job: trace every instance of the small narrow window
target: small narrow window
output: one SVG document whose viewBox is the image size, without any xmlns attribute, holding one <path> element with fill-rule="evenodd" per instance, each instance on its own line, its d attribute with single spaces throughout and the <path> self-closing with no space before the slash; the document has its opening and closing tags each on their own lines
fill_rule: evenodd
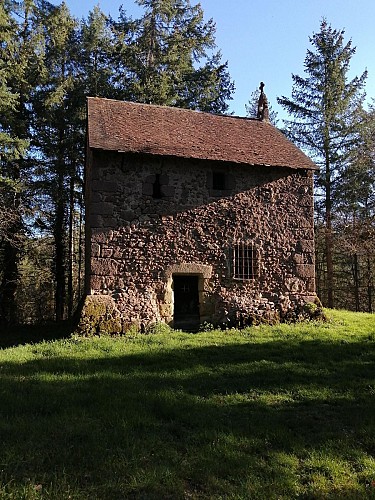
<svg viewBox="0 0 375 500">
<path fill-rule="evenodd" d="M 161 185 L 160 178 L 160 174 L 156 174 L 155 176 L 155 180 L 153 184 L 153 188 L 152 197 L 156 199 L 161 199 L 162 197 Z"/>
<path fill-rule="evenodd" d="M 258 274 L 258 264 L 257 253 L 252 243 L 241 242 L 233 246 L 232 251 L 233 277 L 236 279 L 247 280 L 255 278 Z"/>
<path fill-rule="evenodd" d="M 212 175 L 212 186 L 213 190 L 225 190 L 226 188 L 226 177 L 224 172 L 213 172 Z"/>
</svg>

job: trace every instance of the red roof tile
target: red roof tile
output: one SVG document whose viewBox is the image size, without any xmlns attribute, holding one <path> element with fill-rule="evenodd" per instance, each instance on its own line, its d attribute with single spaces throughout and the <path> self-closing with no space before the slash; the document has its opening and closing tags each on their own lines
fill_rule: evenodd
<svg viewBox="0 0 375 500">
<path fill-rule="evenodd" d="M 286 166 L 297 169 L 318 169 L 315 164 L 277 129 L 269 123 L 253 119 L 224 116 L 171 107 L 142 104 L 99 98 L 88 98 L 88 144 L 90 148 L 126 152 L 133 152 L 201 159 L 224 161 L 254 165 Z"/>
</svg>

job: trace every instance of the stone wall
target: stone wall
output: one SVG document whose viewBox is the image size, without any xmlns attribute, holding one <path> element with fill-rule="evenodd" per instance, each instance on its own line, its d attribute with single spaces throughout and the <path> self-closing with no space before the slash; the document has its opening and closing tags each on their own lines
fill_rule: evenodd
<svg viewBox="0 0 375 500">
<path fill-rule="evenodd" d="M 235 318 L 271 317 L 275 311 L 281 316 L 289 314 L 300 304 L 315 299 L 313 212 L 313 186 L 312 173 L 308 171 L 188 160 L 95 151 L 92 157 L 92 164 L 87 172 L 88 282 L 88 293 L 111 296 L 125 324 L 146 324 L 157 321 L 164 321 L 173 325 L 173 274 L 192 274 L 199 277 L 200 320 L 219 324 Z M 253 279 L 243 280 L 233 279 L 232 246 L 239 241 L 251 242 L 257 255 L 257 276 Z M 213 176 L 225 174 L 225 185 L 214 188 Z"/>
</svg>

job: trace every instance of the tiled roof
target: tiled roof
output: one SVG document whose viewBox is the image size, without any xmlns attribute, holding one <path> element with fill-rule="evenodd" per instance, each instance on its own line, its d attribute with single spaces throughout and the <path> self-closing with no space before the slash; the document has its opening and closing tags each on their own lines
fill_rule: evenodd
<svg viewBox="0 0 375 500">
<path fill-rule="evenodd" d="M 88 144 L 89 148 L 126 152 L 134 152 L 190 158 L 233 162 L 242 164 L 257 165 L 284 166 L 296 169 L 317 169 L 316 165 L 299 149 L 271 124 L 260 120 L 218 115 L 177 108 L 134 103 L 101 98 L 88 98 Z"/>
</svg>

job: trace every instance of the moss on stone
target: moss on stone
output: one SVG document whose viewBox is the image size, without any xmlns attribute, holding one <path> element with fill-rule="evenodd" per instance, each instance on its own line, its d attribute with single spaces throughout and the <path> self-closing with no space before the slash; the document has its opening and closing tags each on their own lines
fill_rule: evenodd
<svg viewBox="0 0 375 500">
<path fill-rule="evenodd" d="M 99 327 L 99 333 L 106 334 L 121 333 L 122 331 L 122 325 L 120 320 L 115 318 L 110 318 L 100 322 Z"/>
<path fill-rule="evenodd" d="M 307 302 L 303 307 L 303 314 L 308 318 L 306 319 L 315 320 L 326 321 L 327 319 L 323 309 L 323 306 L 319 298 L 316 296 L 313 302 Z"/>
<path fill-rule="evenodd" d="M 86 300 L 82 314 L 91 318 L 98 318 L 106 314 L 107 308 L 107 304 L 102 300 L 98 300 L 98 296 L 89 296 Z"/>
<path fill-rule="evenodd" d="M 82 309 L 79 322 L 77 328 L 77 333 L 81 335 L 88 336 L 99 334 L 105 334 L 122 333 L 122 325 L 121 316 L 115 305 L 113 298 L 107 295 L 88 295 L 85 299 Z"/>
</svg>

